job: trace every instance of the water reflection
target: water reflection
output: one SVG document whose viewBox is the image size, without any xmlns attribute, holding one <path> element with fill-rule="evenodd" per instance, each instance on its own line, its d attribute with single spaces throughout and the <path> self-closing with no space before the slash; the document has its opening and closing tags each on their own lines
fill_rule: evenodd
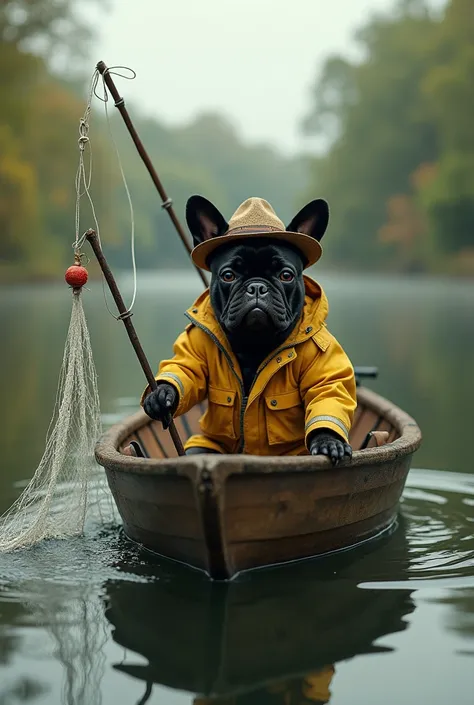
<svg viewBox="0 0 474 705">
<path fill-rule="evenodd" d="M 109 639 L 109 629 L 104 618 L 100 587 L 104 580 L 124 576 L 128 563 L 136 566 L 140 562 L 136 551 L 119 535 L 117 527 L 106 530 L 90 525 L 86 538 L 46 541 L 30 549 L 3 555 L 0 564 L 0 696 L 0 705 L 29 701 L 56 702 L 62 705 L 100 705 L 103 701 L 102 683 L 107 666 L 105 647 Z M 18 655 L 28 661 L 44 663 L 45 678 L 16 675 Z M 57 693 L 56 698 L 47 694 L 53 684 L 47 680 L 52 660 L 59 663 L 62 671 L 60 684 L 55 684 Z M 129 575 L 128 579 L 133 580 L 141 577 Z"/>
<path fill-rule="evenodd" d="M 445 656 L 464 684 L 473 674 L 458 661 L 472 656 L 474 639 L 474 542 L 473 521 L 474 477 L 427 471 L 412 471 L 404 494 L 399 525 L 393 534 L 349 552 L 305 563 L 246 574 L 227 585 L 210 583 L 205 577 L 142 553 L 119 535 L 117 528 L 88 527 L 85 538 L 45 542 L 29 550 L 1 556 L 0 569 L 0 704 L 14 705 L 20 696 L 38 704 L 93 705 L 110 702 L 143 703 L 162 697 L 171 701 L 184 691 L 195 704 L 298 705 L 328 701 L 335 689 L 355 687 L 354 678 L 363 680 L 366 703 L 376 703 L 383 665 L 397 663 L 401 634 L 404 646 L 401 652 L 417 655 L 416 622 L 432 616 L 437 641 L 420 646 L 441 650 L 452 634 L 456 650 Z M 381 670 L 368 682 L 364 656 L 380 659 Z M 348 681 L 348 660 L 354 675 Z M 160 691 L 164 685 L 174 691 Z"/>
<path fill-rule="evenodd" d="M 42 694 L 48 690 L 37 681 L 25 676 L 15 681 L 12 685 L 1 686 L 0 693 L 0 705 L 13 705 L 16 703 L 24 703 L 34 701 Z"/>
<path fill-rule="evenodd" d="M 21 647 L 21 640 L 18 635 L 12 632 L 11 625 L 21 623 L 27 619 L 28 609 L 26 605 L 12 598 L 8 591 L 3 588 L 0 592 L 0 615 L 2 624 L 0 624 L 0 667 L 5 668 L 13 659 L 15 654 Z M 40 695 L 48 692 L 48 686 L 37 679 L 23 675 L 15 678 L 5 677 L 0 684 L 0 705 L 12 705 L 16 703 L 34 701 Z"/>
<path fill-rule="evenodd" d="M 386 672 L 403 682 L 410 664 L 419 664 L 430 649 L 445 670 L 433 680 L 432 696 L 427 699 L 413 684 L 403 691 L 403 703 L 443 704 L 454 690 L 470 694 L 473 675 L 467 664 L 474 652 L 474 480 L 473 475 L 411 470 L 402 504 L 403 526 L 381 544 L 354 553 L 241 579 L 227 588 L 210 586 L 163 563 L 151 565 L 121 541 L 116 528 L 102 532 L 88 529 L 84 538 L 50 543 L 0 558 L 0 705 L 84 702 L 88 704 L 176 701 L 176 691 L 158 693 L 161 684 L 187 690 L 189 701 L 292 704 L 324 702 L 332 692 L 360 693 L 364 684 L 364 704 L 385 702 Z M 317 273 L 330 298 L 330 327 L 357 364 L 378 364 L 381 376 L 371 386 L 417 418 L 425 438 L 414 464 L 465 471 L 472 465 L 470 439 L 474 376 L 467 375 L 474 346 L 474 297 L 471 283 L 326 276 Z M 19 484 L 31 475 L 43 452 L 70 312 L 70 297 L 62 284 L 57 287 L 1 288 L 0 323 L 8 333 L 0 348 L 0 383 L 4 402 L 0 407 L 3 460 L 0 481 L 0 509 L 6 509 L 19 491 Z M 105 312 L 101 285 L 93 283 L 84 300 L 99 377 L 102 411 L 107 422 L 135 410 L 143 384 L 142 374 L 121 326 Z M 134 321 L 152 365 L 170 353 L 172 341 L 185 324 L 181 313 L 200 291 L 199 280 L 171 275 L 141 279 Z M 117 652 L 118 644 L 127 649 L 122 663 Z M 427 673 L 432 674 L 432 656 L 426 657 Z"/>
<path fill-rule="evenodd" d="M 474 655 L 474 588 L 468 588 L 461 590 L 452 590 L 447 592 L 441 596 L 432 600 L 438 604 L 451 606 L 445 626 L 450 630 L 455 632 L 464 640 L 469 643 L 469 647 L 459 649 L 458 653 Z"/>
<path fill-rule="evenodd" d="M 387 547 L 397 555 L 396 574 L 405 576 L 408 560 L 408 545 L 404 526 L 400 525 L 392 536 L 380 541 L 378 545 L 319 561 L 261 571 L 228 584 L 211 583 L 200 576 L 173 577 L 146 584 L 108 581 L 105 586 L 105 615 L 113 627 L 113 640 L 139 657 L 129 654 L 120 662 L 113 665 L 116 670 L 144 682 L 144 693 L 151 695 L 153 683 L 198 694 L 195 702 L 270 703 L 290 705 L 307 701 L 324 703 L 329 701 L 331 680 L 337 676 L 337 663 L 359 654 L 380 653 L 390 650 L 375 643 L 380 637 L 406 629 L 406 617 L 415 610 L 410 591 L 367 591 L 356 587 L 361 576 L 376 575 Z"/>
<path fill-rule="evenodd" d="M 106 664 L 103 648 L 109 637 L 102 616 L 102 604 L 98 596 L 89 589 L 73 590 L 69 587 L 50 584 L 47 591 L 36 583 L 22 583 L 21 591 L 14 595 L 16 602 L 1 600 L 2 619 L 17 631 L 19 626 L 45 630 L 51 639 L 54 657 L 61 665 L 63 673 L 61 703 L 65 705 L 100 705 L 102 698 L 101 686 Z M 4 690 L 0 689 L 0 704 L 35 700 L 50 689 L 38 679 L 22 676 L 13 683 L 6 685 Z M 7 652 L 7 659 L 12 657 L 16 649 L 25 647 L 17 635 L 10 641 L 0 634 L 0 643 L 3 655 Z M 29 658 L 43 659 L 45 655 L 45 642 L 41 641 L 26 648 Z M 15 604 L 14 613 L 4 613 L 5 604 Z"/>
</svg>

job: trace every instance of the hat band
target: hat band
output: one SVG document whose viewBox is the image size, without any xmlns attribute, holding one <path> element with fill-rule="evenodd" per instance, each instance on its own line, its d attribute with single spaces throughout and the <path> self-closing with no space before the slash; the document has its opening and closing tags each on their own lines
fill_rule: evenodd
<svg viewBox="0 0 474 705">
<path fill-rule="evenodd" d="M 272 232 L 280 232 L 283 230 L 281 228 L 270 226 L 246 226 L 236 227 L 228 230 L 225 234 L 225 236 L 236 234 L 238 233 L 241 234 L 249 233 L 254 234 L 262 234 Z"/>
</svg>

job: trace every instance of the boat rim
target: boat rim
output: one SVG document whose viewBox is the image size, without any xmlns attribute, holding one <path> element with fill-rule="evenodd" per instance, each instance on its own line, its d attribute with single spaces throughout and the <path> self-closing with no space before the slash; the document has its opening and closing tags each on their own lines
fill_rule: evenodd
<svg viewBox="0 0 474 705">
<path fill-rule="evenodd" d="M 323 456 L 263 456 L 239 454 L 208 454 L 178 457 L 160 458 L 140 458 L 124 455 L 118 449 L 126 438 L 150 422 L 150 417 L 142 409 L 110 427 L 96 443 L 95 454 L 98 463 L 108 469 L 136 474 L 159 475 L 187 475 L 198 468 L 212 472 L 216 468 L 225 466 L 227 475 L 244 473 L 263 474 L 281 472 L 301 472 L 334 470 L 330 460 Z M 375 392 L 361 386 L 358 389 L 358 399 L 369 409 L 388 421 L 397 429 L 400 437 L 383 446 L 353 451 L 352 459 L 339 463 L 337 469 L 374 465 L 393 461 L 416 451 L 421 443 L 421 431 L 415 420 L 406 412 Z"/>
</svg>

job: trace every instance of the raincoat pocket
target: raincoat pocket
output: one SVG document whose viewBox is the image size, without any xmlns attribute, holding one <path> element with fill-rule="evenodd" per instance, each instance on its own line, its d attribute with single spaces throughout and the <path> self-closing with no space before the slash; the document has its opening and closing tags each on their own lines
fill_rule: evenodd
<svg viewBox="0 0 474 705">
<path fill-rule="evenodd" d="M 298 388 L 282 394 L 269 395 L 265 397 L 265 412 L 268 441 L 270 445 L 293 442 L 299 440 L 304 439 L 304 408 Z"/>
<path fill-rule="evenodd" d="M 233 439 L 237 438 L 235 430 L 234 419 L 234 412 L 236 395 L 235 391 L 218 389 L 210 386 L 208 388 L 208 407 L 200 422 L 201 429 L 205 435 L 214 436 L 221 436 Z"/>
</svg>

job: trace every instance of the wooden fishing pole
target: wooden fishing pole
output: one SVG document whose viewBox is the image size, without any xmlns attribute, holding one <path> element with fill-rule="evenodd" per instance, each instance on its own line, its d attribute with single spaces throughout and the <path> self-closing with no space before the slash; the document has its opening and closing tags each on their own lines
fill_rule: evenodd
<svg viewBox="0 0 474 705">
<path fill-rule="evenodd" d="M 125 106 L 125 100 L 119 93 L 115 85 L 109 70 L 104 62 L 100 61 L 97 65 L 97 69 L 103 77 L 104 81 L 114 100 L 114 105 L 119 111 L 141 158 L 145 165 L 155 186 L 158 191 L 162 201 L 162 206 L 167 212 L 183 244 L 189 255 L 191 254 L 191 247 L 184 231 L 174 211 L 172 199 L 167 194 L 136 130 Z M 209 286 L 206 275 L 201 269 L 194 265 L 205 287 Z"/>
<path fill-rule="evenodd" d="M 154 391 L 157 387 L 157 383 L 131 320 L 132 313 L 127 310 L 119 289 L 101 248 L 96 232 L 90 228 L 85 235 L 97 259 L 106 280 L 119 312 L 119 319 L 123 322 L 140 364 L 150 387 Z M 185 455 L 184 448 L 181 439 L 174 423 L 173 419 L 171 419 L 168 428 L 177 453 L 180 457 Z"/>
</svg>

